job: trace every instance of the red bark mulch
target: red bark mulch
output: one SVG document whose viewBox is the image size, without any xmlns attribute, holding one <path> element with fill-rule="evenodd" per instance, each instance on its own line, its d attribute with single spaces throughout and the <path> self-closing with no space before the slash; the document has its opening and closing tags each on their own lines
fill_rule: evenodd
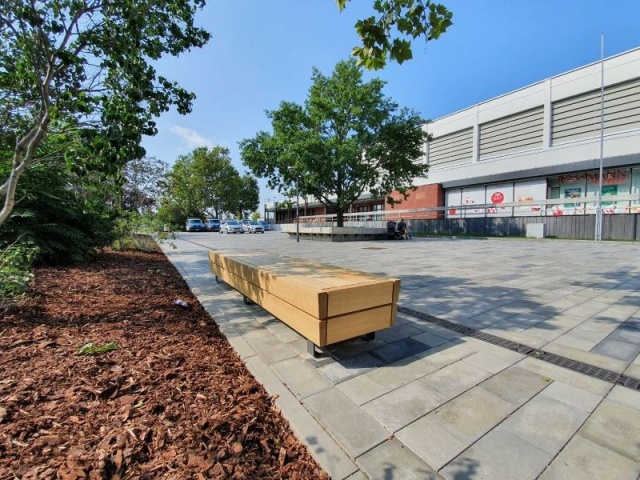
<svg viewBox="0 0 640 480">
<path fill-rule="evenodd" d="M 95 262 L 75 267 L 38 268 L 31 290 L 32 305 L 0 311 L 0 479 L 90 479 L 215 478 L 236 479 L 255 478 L 328 479 L 297 439 L 261 385 L 254 380 L 209 316 L 188 289 L 185 282 L 162 253 L 105 252 Z M 79 354 L 80 347 L 90 342 L 99 347 L 114 341 L 117 350 L 95 355 Z M 175 305 L 176 298 L 188 302 L 188 310 Z"/>
</svg>

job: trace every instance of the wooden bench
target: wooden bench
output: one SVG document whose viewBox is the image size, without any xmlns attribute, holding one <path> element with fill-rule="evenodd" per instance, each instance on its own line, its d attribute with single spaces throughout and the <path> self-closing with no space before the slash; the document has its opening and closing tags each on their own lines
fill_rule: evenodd
<svg viewBox="0 0 640 480">
<path fill-rule="evenodd" d="M 256 303 L 306 338 L 309 353 L 316 355 L 316 348 L 361 336 L 373 339 L 376 331 L 395 325 L 400 285 L 400 279 L 383 277 L 319 263 L 269 253 L 209 251 L 210 268 L 217 281 L 222 280 L 240 292 L 247 302 L 251 301 Z"/>
</svg>

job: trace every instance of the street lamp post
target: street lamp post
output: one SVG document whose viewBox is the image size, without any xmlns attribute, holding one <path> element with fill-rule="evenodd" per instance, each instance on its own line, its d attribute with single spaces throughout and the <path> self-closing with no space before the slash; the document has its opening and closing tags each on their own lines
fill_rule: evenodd
<svg viewBox="0 0 640 480">
<path fill-rule="evenodd" d="M 300 230 L 299 209 L 300 196 L 299 189 L 299 176 L 296 176 L 296 190 L 297 194 L 296 213 L 296 241 L 299 242 L 300 238 Z"/>
</svg>

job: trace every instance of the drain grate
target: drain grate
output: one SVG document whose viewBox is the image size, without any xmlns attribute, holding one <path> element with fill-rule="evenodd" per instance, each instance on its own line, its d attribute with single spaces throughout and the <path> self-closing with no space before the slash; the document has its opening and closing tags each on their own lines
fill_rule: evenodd
<svg viewBox="0 0 640 480">
<path fill-rule="evenodd" d="M 619 373 L 564 357 L 542 350 L 538 350 L 526 345 L 480 331 L 471 327 L 465 326 L 405 307 L 398 305 L 398 311 L 419 319 L 455 332 L 498 346 L 565 368 L 611 383 L 629 388 L 633 390 L 640 390 L 640 379 L 633 378 Z"/>
</svg>

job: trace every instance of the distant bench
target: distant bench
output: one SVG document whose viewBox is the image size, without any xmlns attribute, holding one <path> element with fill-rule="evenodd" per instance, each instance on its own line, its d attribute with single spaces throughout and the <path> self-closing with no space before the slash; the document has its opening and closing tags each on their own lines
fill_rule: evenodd
<svg viewBox="0 0 640 480">
<path fill-rule="evenodd" d="M 316 356 L 316 348 L 361 336 L 373 339 L 376 331 L 387 328 L 395 324 L 400 285 L 400 279 L 383 277 L 319 263 L 274 254 L 250 252 L 242 253 L 210 251 L 209 255 L 211 272 L 216 276 L 216 281 L 222 280 L 240 292 L 245 297 L 245 302 L 253 301 L 295 330 L 306 339 L 309 353 Z"/>
</svg>

